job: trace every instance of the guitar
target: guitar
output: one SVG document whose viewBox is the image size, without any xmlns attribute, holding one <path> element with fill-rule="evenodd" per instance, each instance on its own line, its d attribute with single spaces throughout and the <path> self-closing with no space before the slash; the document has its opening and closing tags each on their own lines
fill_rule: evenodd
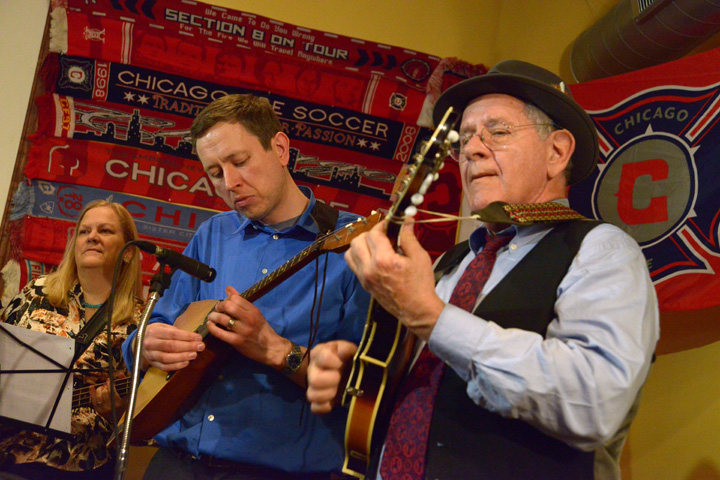
<svg viewBox="0 0 720 480">
<path fill-rule="evenodd" d="M 90 387 L 82 387 L 73 390 L 71 407 L 72 409 L 84 407 L 93 407 L 90 394 Z M 115 379 L 115 386 L 117 394 L 122 397 L 126 396 L 129 392 L 131 381 L 131 377 L 126 377 L 122 378 Z"/>
<path fill-rule="evenodd" d="M 174 325 L 184 330 L 200 333 L 204 339 L 206 347 L 186 368 L 169 373 L 153 367 L 148 368 L 138 389 L 130 438 L 131 444 L 150 439 L 178 418 L 195 403 L 202 392 L 217 375 L 225 362 L 235 351 L 232 347 L 210 335 L 206 327 L 207 316 L 213 311 L 219 300 L 202 300 L 190 304 L 183 314 L 179 316 Z M 324 252 L 341 252 L 348 249 L 351 240 L 359 234 L 369 230 L 382 219 L 381 213 L 373 213 L 329 234 L 320 237 L 298 254 L 240 295 L 251 302 L 264 295 Z M 124 429 L 124 416 L 120 422 L 119 433 Z"/>
<path fill-rule="evenodd" d="M 345 438 L 345 459 L 342 472 L 362 479 L 365 477 L 375 443 L 375 436 L 379 437 L 377 425 L 387 423 L 395 390 L 410 361 L 415 341 L 415 337 L 377 302 L 372 298 L 362 340 L 355 355 L 349 378 L 342 399 L 342 405 L 349 407 Z M 458 140 L 458 134 L 453 130 L 459 116 L 449 108 L 433 135 L 413 157 L 414 162 L 408 169 L 403 179 L 396 199 L 387 216 L 387 235 L 397 250 L 400 229 L 405 218 L 414 216 L 420 204 L 448 154 L 452 144 Z"/>
</svg>

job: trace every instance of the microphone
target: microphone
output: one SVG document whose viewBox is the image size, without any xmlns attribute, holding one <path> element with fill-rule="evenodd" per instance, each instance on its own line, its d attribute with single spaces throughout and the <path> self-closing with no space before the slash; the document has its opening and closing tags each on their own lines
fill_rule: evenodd
<svg viewBox="0 0 720 480">
<path fill-rule="evenodd" d="M 216 271 L 211 267 L 196 260 L 181 254 L 171 249 L 167 249 L 159 247 L 148 241 L 138 240 L 134 242 L 140 250 L 153 255 L 173 268 L 177 268 L 200 280 L 207 282 L 212 282 L 216 276 Z"/>
</svg>

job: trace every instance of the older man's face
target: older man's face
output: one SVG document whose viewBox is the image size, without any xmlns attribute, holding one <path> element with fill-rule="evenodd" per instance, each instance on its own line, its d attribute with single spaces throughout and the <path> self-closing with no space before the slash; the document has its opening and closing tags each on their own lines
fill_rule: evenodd
<svg viewBox="0 0 720 480">
<path fill-rule="evenodd" d="M 503 201 L 509 203 L 536 203 L 554 200 L 548 190 L 549 177 L 547 163 L 552 153 L 552 143 L 549 139 L 543 140 L 534 126 L 513 131 L 511 138 L 503 148 L 491 150 L 480 140 L 480 133 L 483 128 L 503 122 L 511 127 L 536 123 L 527 117 L 524 111 L 525 103 L 511 96 L 500 94 L 488 94 L 473 100 L 464 111 L 460 128 L 460 134 L 478 134 L 470 139 L 460 154 L 460 167 L 465 194 L 472 211 L 478 210 L 495 201 Z"/>
</svg>

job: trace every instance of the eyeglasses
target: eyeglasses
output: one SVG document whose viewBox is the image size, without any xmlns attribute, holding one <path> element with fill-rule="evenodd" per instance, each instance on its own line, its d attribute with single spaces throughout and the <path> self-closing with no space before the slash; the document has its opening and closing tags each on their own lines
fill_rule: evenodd
<svg viewBox="0 0 720 480">
<path fill-rule="evenodd" d="M 538 123 L 512 126 L 502 122 L 498 122 L 486 126 L 478 133 L 465 133 L 459 136 L 459 140 L 451 152 L 452 157 L 458 161 L 463 150 L 473 137 L 479 137 L 480 141 L 491 151 L 495 151 L 503 149 L 513 141 L 515 131 L 523 128 L 541 126 L 551 126 L 555 128 L 561 128 L 553 123 Z"/>
</svg>

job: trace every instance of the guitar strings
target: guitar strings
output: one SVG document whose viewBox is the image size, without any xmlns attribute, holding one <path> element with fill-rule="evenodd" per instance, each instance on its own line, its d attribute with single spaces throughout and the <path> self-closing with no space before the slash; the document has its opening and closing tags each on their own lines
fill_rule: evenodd
<svg viewBox="0 0 720 480">
<path fill-rule="evenodd" d="M 77 408 L 91 406 L 90 386 L 86 387 L 82 387 L 74 390 L 72 396 L 72 404 Z M 128 393 L 131 379 L 130 377 L 116 379 L 117 393 L 122 396 Z"/>
<path fill-rule="evenodd" d="M 453 221 L 472 220 L 479 220 L 479 217 L 476 215 L 465 216 L 461 216 L 439 212 L 435 212 L 421 209 L 418 209 L 418 212 L 439 217 L 439 218 L 421 220 L 417 220 L 416 223 L 433 223 Z"/>
<path fill-rule="evenodd" d="M 421 219 L 416 219 L 415 224 L 426 223 L 431 223 L 450 222 L 466 220 L 480 220 L 478 216 L 474 215 L 466 216 L 461 216 L 439 212 L 435 212 L 418 208 L 417 212 L 434 216 L 439 218 Z M 386 217 L 387 221 L 400 225 L 404 224 L 406 219 L 405 217 L 400 217 L 398 221 L 390 217 Z"/>
</svg>

